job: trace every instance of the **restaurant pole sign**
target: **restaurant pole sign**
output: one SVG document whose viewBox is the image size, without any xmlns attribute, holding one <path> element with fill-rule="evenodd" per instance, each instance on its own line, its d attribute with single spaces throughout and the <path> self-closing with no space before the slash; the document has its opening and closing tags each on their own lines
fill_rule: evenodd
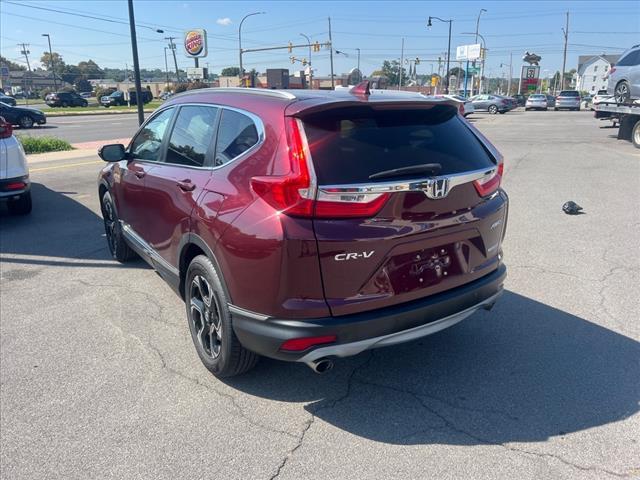
<svg viewBox="0 0 640 480">
<path fill-rule="evenodd" d="M 184 45 L 185 55 L 190 58 L 201 58 L 207 56 L 207 40 L 206 31 L 203 29 L 193 29 L 185 32 L 184 41 Z"/>
</svg>

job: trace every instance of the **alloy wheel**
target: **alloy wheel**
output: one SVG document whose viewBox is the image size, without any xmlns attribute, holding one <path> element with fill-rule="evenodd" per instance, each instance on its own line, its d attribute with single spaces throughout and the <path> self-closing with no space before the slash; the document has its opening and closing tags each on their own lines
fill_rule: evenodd
<svg viewBox="0 0 640 480">
<path fill-rule="evenodd" d="M 189 297 L 190 307 L 190 321 L 202 353 L 213 359 L 217 358 L 220 354 L 222 345 L 222 321 L 220 317 L 220 312 L 216 298 L 208 280 L 203 275 L 197 274 L 194 277 L 190 287 L 190 293 Z"/>
<path fill-rule="evenodd" d="M 615 96 L 616 102 L 621 104 L 626 102 L 629 98 L 629 88 L 626 82 L 622 82 L 616 87 L 615 92 Z"/>
<path fill-rule="evenodd" d="M 33 125 L 33 120 L 31 117 L 24 115 L 26 116 L 21 117 L 19 122 L 21 127 L 26 128 L 31 128 Z"/>
<path fill-rule="evenodd" d="M 103 220 L 104 218 L 105 231 L 109 248 L 112 255 L 114 255 L 116 251 L 116 224 L 117 220 L 113 208 L 113 206 L 110 201 L 104 202 Z"/>
</svg>

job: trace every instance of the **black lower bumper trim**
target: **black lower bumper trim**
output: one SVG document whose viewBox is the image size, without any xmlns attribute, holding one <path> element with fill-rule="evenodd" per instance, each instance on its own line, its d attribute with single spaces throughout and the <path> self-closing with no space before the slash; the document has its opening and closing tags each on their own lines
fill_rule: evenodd
<svg viewBox="0 0 640 480">
<path fill-rule="evenodd" d="M 506 266 L 500 265 L 495 271 L 470 283 L 442 293 L 391 307 L 361 313 L 342 316 L 300 320 L 269 319 L 261 320 L 243 315 L 237 312 L 232 313 L 234 331 L 242 344 L 247 348 L 261 355 L 287 361 L 297 361 L 309 352 L 280 352 L 280 347 L 284 341 L 295 338 L 329 335 L 336 335 L 338 344 L 355 342 L 371 338 L 388 335 L 424 325 L 461 312 L 481 303 L 501 292 L 506 274 Z"/>
</svg>

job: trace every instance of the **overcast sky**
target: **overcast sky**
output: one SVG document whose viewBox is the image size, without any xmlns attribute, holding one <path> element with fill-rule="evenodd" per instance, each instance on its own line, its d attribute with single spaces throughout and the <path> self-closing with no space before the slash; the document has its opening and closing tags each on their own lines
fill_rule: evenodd
<svg viewBox="0 0 640 480">
<path fill-rule="evenodd" d="M 244 15 L 261 10 L 267 13 L 250 17 L 243 24 L 243 48 L 252 48 L 304 43 L 303 33 L 322 43 L 328 40 L 328 19 L 331 15 L 334 48 L 347 54 L 334 56 L 336 73 L 346 72 L 357 65 L 356 47 L 361 50 L 361 69 L 366 76 L 379 67 L 384 59 L 400 59 L 402 38 L 405 38 L 405 58 L 422 58 L 417 73 L 429 73 L 437 68 L 437 58 L 446 56 L 448 24 L 434 21 L 432 29 L 425 27 L 429 15 L 453 20 L 452 57 L 458 44 L 473 43 L 473 37 L 462 33 L 474 32 L 479 11 L 484 7 L 478 31 L 485 37 L 488 49 L 487 74 L 498 75 L 506 72 L 510 51 L 514 58 L 514 77 L 525 50 L 542 55 L 541 69 L 552 71 L 561 69 L 565 12 L 570 12 L 567 70 L 577 67 L 577 55 L 619 53 L 634 44 L 640 43 L 640 10 L 638 1 L 575 1 L 385 2 L 361 1 L 341 2 L 321 1 L 271 2 L 213 1 L 155 1 L 135 0 L 141 68 L 164 68 L 164 36 L 177 36 L 179 67 L 186 68 L 194 63 L 183 55 L 182 38 L 187 28 L 203 28 L 207 29 L 209 56 L 200 63 L 218 73 L 224 66 L 238 66 L 238 24 Z M 16 45 L 20 41 L 30 44 L 32 65 L 38 65 L 39 56 L 48 48 L 42 33 L 50 33 L 53 47 L 69 64 L 91 58 L 101 66 L 124 68 L 132 62 L 126 0 L 42 1 L 0 0 L 0 43 L 2 55 L 14 61 L 25 62 Z M 287 50 L 244 54 L 245 69 L 292 68 Z M 329 51 L 324 49 L 311 57 L 316 75 L 329 74 Z M 294 51 L 295 56 L 304 57 L 309 53 L 307 48 Z M 165 35 L 154 32 L 155 28 L 164 29 Z M 63 11 L 67 13 L 53 12 L 42 8 Z"/>
</svg>

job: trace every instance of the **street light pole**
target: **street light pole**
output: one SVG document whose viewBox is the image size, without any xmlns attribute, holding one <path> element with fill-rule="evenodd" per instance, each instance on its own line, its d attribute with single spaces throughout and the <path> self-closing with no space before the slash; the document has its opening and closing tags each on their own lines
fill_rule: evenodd
<svg viewBox="0 0 640 480">
<path fill-rule="evenodd" d="M 53 58 L 52 51 L 50 36 L 49 34 L 42 34 L 42 36 L 46 36 L 48 40 L 49 51 L 50 55 L 49 60 L 50 58 L 50 64 L 53 77 L 54 84 L 54 88 L 57 92 L 57 82 L 55 72 L 55 67 Z"/>
<path fill-rule="evenodd" d="M 360 70 L 360 52 L 361 54 L 360 48 L 356 48 L 357 52 L 357 68 L 359 72 Z"/>
<path fill-rule="evenodd" d="M 136 95 L 136 100 L 139 126 L 144 122 L 144 117 L 142 95 L 142 88 L 141 84 L 138 54 L 136 33 L 134 13 L 133 0 L 128 0 L 128 7 L 130 27 L 133 61 Z"/>
<path fill-rule="evenodd" d="M 446 93 L 449 94 L 449 75 L 450 61 L 451 45 L 451 41 L 452 19 L 444 20 L 438 17 L 433 16 L 429 16 L 428 21 L 427 27 L 432 27 L 432 19 L 434 19 L 444 23 L 449 23 L 448 41 L 446 75 L 446 81 L 445 83 Z M 465 82 L 466 80 L 466 71 L 465 73 Z"/>
<path fill-rule="evenodd" d="M 479 26 L 480 18 L 483 12 L 487 13 L 487 9 L 480 9 L 477 19 L 476 25 L 475 36 L 475 42 L 477 43 L 478 38 L 479 34 Z M 484 70 L 484 61 L 481 57 L 481 64 L 482 62 L 480 78 L 478 88 L 478 93 L 482 93 L 482 77 Z M 472 82 L 472 92 L 473 90 L 474 82 Z M 473 66 L 475 67 L 475 62 L 474 60 Z M 475 78 L 475 73 L 474 76 Z"/>
<path fill-rule="evenodd" d="M 242 83 L 244 72 L 242 60 L 242 56 L 243 52 L 242 50 L 241 35 L 242 24 L 248 17 L 261 14 L 265 14 L 267 12 L 254 12 L 244 16 L 241 21 L 239 25 L 238 31 L 239 51 L 239 78 Z"/>
<path fill-rule="evenodd" d="M 312 49 L 310 38 L 306 35 L 302 33 L 299 34 L 304 37 L 306 39 L 309 46 L 309 56 L 308 60 L 309 72 L 309 89 L 312 89 L 312 65 L 311 61 Z"/>
</svg>

